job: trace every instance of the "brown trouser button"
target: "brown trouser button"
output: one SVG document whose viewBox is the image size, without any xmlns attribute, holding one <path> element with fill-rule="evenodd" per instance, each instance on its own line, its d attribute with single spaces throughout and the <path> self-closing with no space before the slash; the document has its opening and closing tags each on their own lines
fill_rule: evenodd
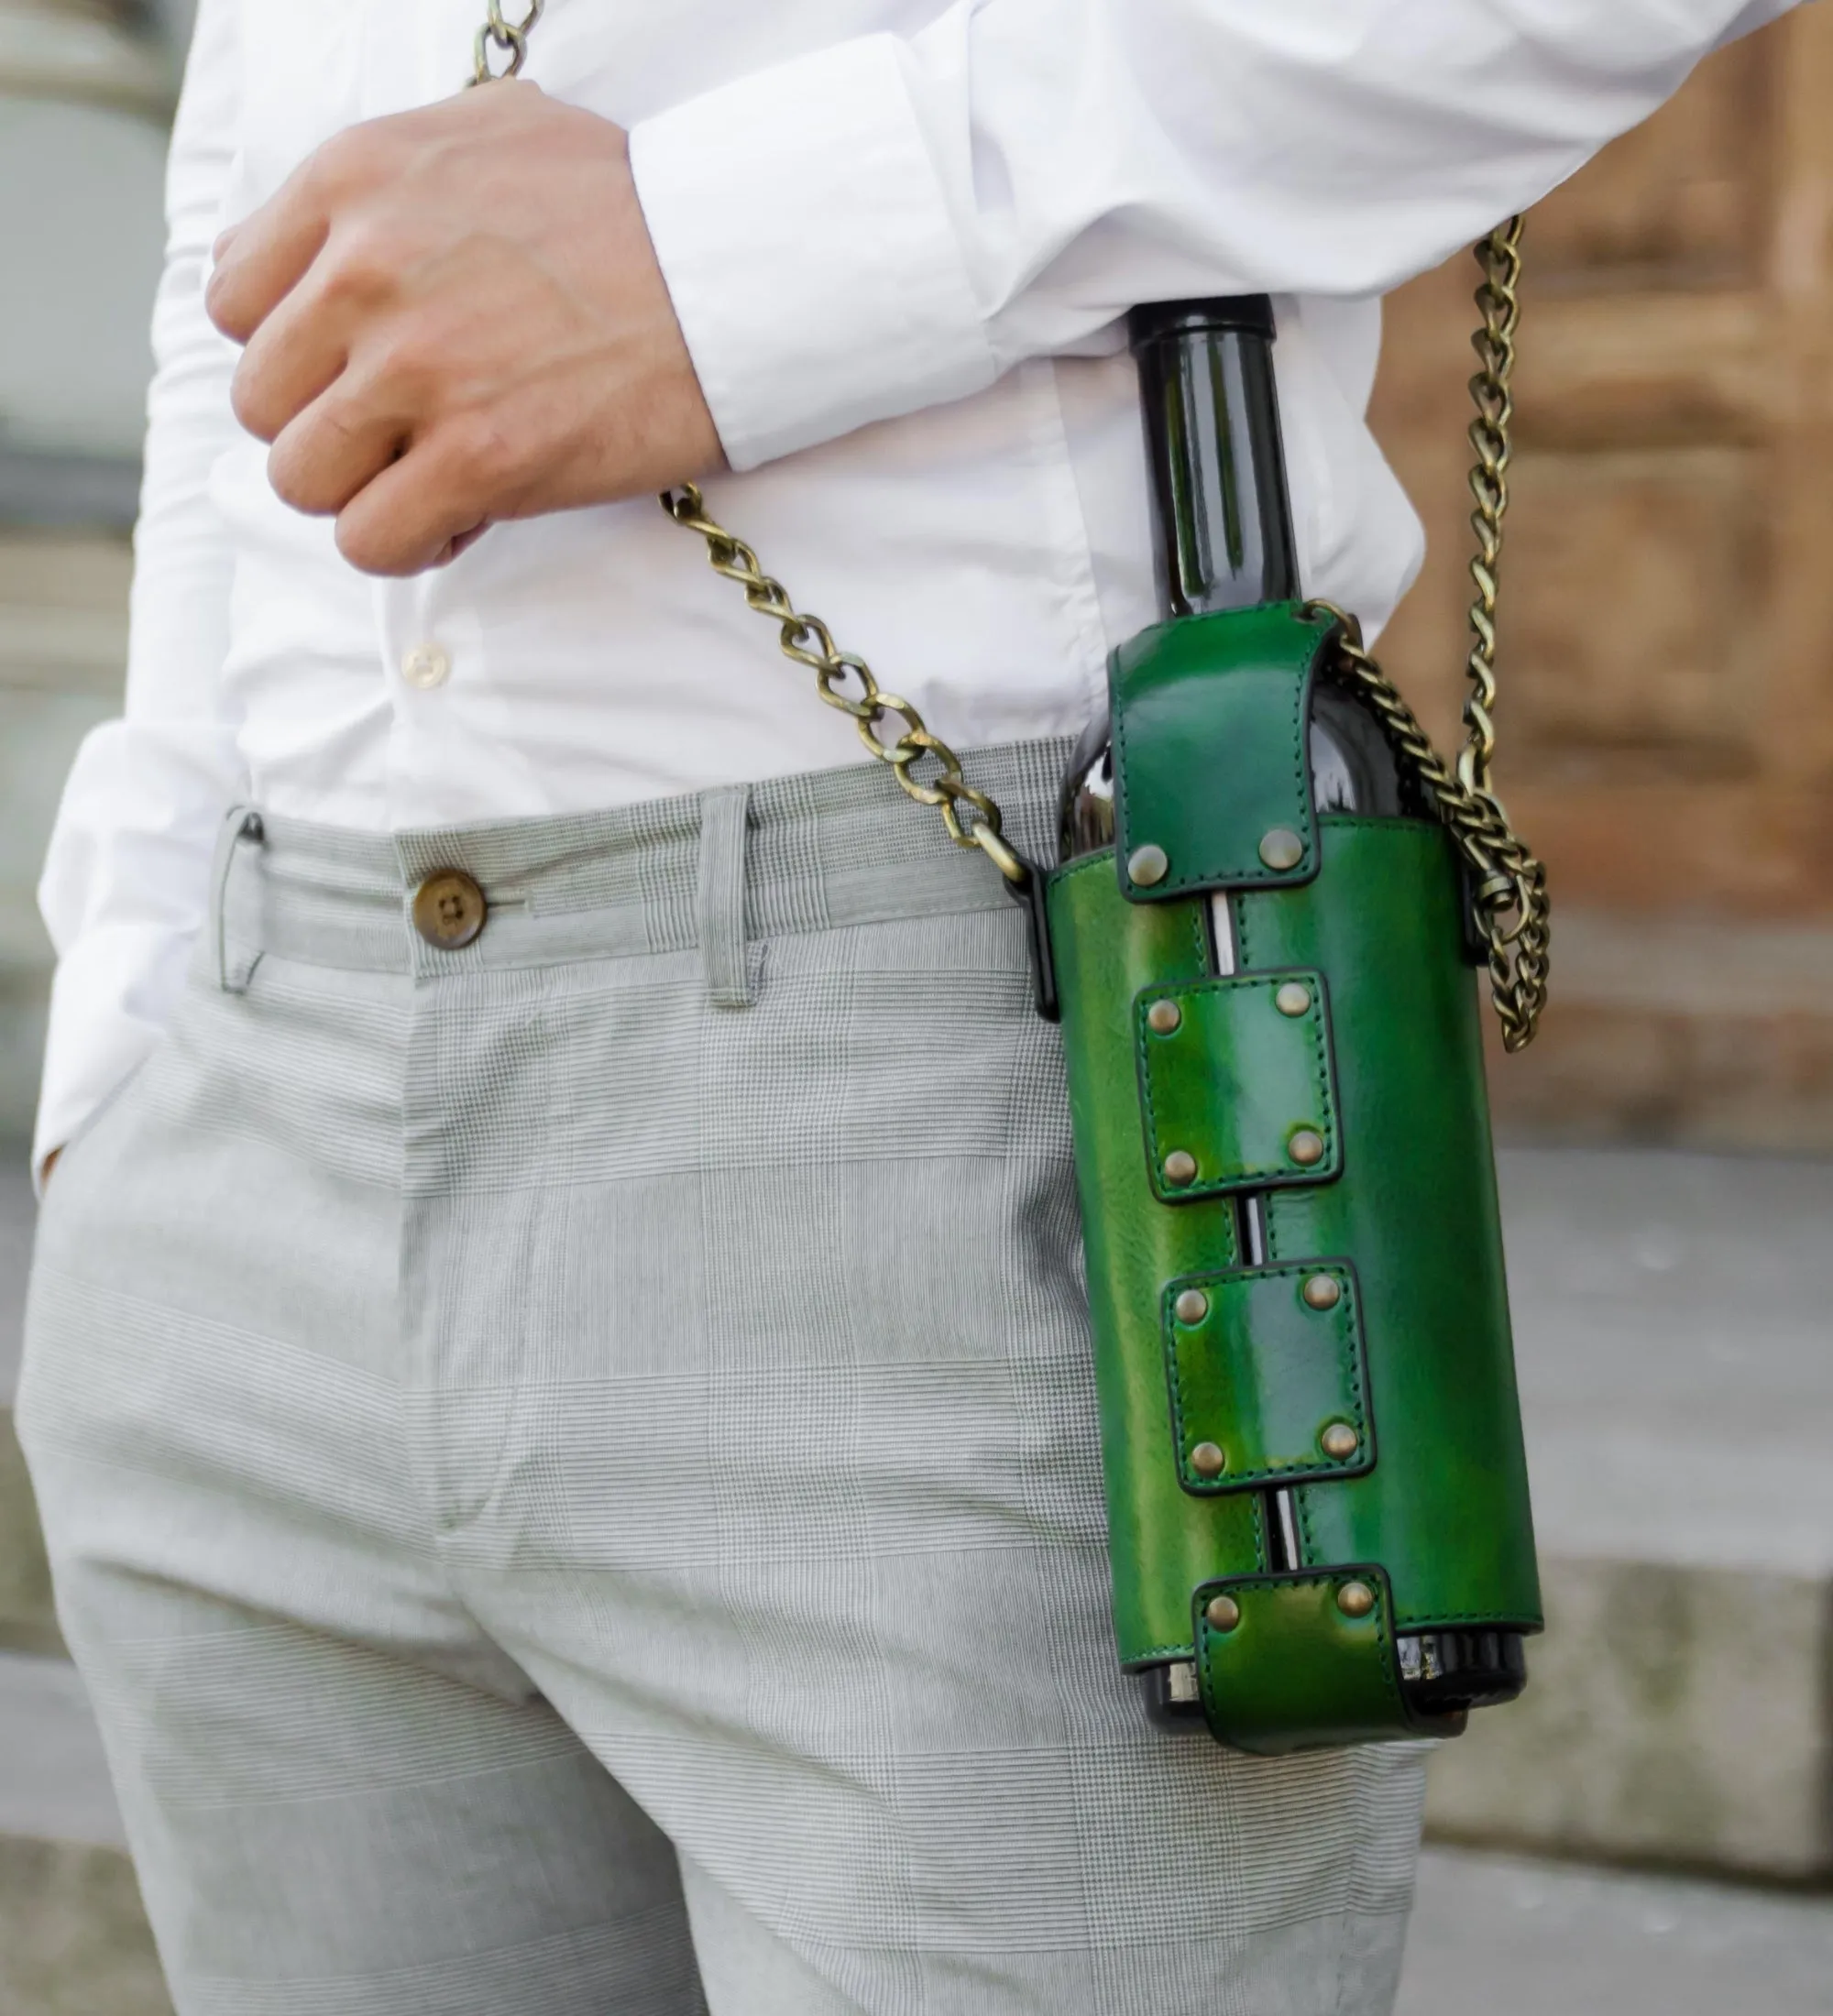
<svg viewBox="0 0 1833 2016">
<path fill-rule="evenodd" d="M 428 943 L 440 949 L 456 950 L 472 943 L 483 931 L 488 907 L 480 886 L 469 874 L 458 870 L 445 870 L 431 874 L 416 889 L 412 904 L 415 927 Z"/>
</svg>

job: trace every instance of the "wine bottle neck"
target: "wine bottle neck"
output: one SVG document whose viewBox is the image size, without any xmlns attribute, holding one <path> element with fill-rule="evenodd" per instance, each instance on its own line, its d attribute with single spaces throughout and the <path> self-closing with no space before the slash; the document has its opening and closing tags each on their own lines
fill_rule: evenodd
<svg viewBox="0 0 1833 2016">
<path fill-rule="evenodd" d="M 1192 616 L 1296 599 L 1300 590 L 1272 358 L 1273 322 L 1269 301 L 1264 296 L 1158 304 L 1134 310 L 1129 323 L 1132 350 L 1137 361 L 1148 451 L 1160 605 L 1167 617 Z"/>
</svg>

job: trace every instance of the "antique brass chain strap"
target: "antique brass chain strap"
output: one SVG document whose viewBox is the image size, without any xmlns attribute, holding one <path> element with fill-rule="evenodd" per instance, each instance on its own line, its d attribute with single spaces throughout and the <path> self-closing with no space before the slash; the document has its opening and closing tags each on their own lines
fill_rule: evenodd
<svg viewBox="0 0 1833 2016">
<path fill-rule="evenodd" d="M 928 729 L 911 703 L 881 688 L 868 664 L 855 654 L 838 650 L 824 621 L 796 609 L 782 584 L 763 572 L 753 550 L 710 519 L 698 487 L 686 483 L 663 495 L 662 503 L 675 522 L 704 539 L 712 568 L 742 586 L 748 606 L 779 624 L 779 647 L 787 657 L 815 672 L 818 697 L 852 718 L 863 746 L 874 758 L 890 765 L 901 788 L 916 803 L 937 807 L 950 838 L 959 846 L 986 852 L 1011 883 L 1023 885 L 1030 871 L 1002 837 L 1002 814 L 993 800 L 967 783 L 955 752 Z M 904 724 L 892 741 L 878 735 L 878 725 L 895 716 Z M 928 756 L 938 768 L 929 779 L 917 776 L 916 764 Z"/>
<path fill-rule="evenodd" d="M 1512 382 L 1520 314 L 1519 290 L 1524 217 L 1517 214 L 1490 233 L 1474 250 L 1483 275 L 1475 296 L 1481 321 L 1471 340 L 1480 365 L 1468 388 L 1476 411 L 1467 433 L 1476 458 L 1468 479 L 1476 507 L 1470 520 L 1476 545 L 1468 567 L 1476 594 L 1468 614 L 1472 641 L 1465 665 L 1471 688 L 1463 711 L 1468 737 L 1458 760 L 1458 777 L 1467 789 L 1487 791 L 1495 746 L 1494 731 L 1497 574 L 1508 501 L 1507 473 L 1511 454 Z"/>
<path fill-rule="evenodd" d="M 1549 931 L 1544 869 L 1516 836 L 1487 782 L 1495 751 L 1497 573 L 1507 503 L 1522 219 L 1517 215 L 1476 247 L 1484 276 L 1476 294 L 1481 321 L 1473 340 L 1480 366 L 1469 387 L 1477 414 L 1468 433 L 1477 458 L 1470 475 L 1476 549 L 1469 566 L 1476 593 L 1469 618 L 1473 641 L 1465 663 L 1472 688 L 1464 711 L 1468 736 L 1454 770 L 1447 768 L 1408 705 L 1363 645 L 1358 620 L 1328 603 L 1309 605 L 1337 622 L 1332 672 L 1374 707 L 1399 756 L 1410 766 L 1467 864 L 1506 1050 L 1517 1051 L 1531 1040 L 1546 995 Z M 748 606 L 777 624 L 781 652 L 815 674 L 818 697 L 851 718 L 868 753 L 890 766 L 903 792 L 920 805 L 936 807 L 952 841 L 987 855 L 1014 886 L 1024 886 L 1031 871 L 1003 837 L 1002 813 L 993 799 L 967 783 L 960 761 L 908 701 L 882 688 L 864 659 L 839 648 L 820 618 L 797 610 L 784 585 L 765 572 L 753 550 L 711 518 L 698 486 L 687 482 L 662 494 L 661 504 L 675 524 L 703 539 L 713 569 L 741 586 Z M 545 0 L 528 0 L 520 20 L 505 16 L 500 0 L 487 0 L 487 17 L 475 40 L 473 84 L 519 74 Z M 877 730 L 886 720 L 903 724 L 888 741 Z"/>
<path fill-rule="evenodd" d="M 1547 996 L 1551 919 L 1544 867 L 1516 834 L 1488 782 L 1495 749 L 1497 578 L 1508 490 L 1523 219 L 1516 215 L 1475 247 L 1482 276 L 1476 296 L 1481 320 L 1472 340 L 1480 365 L 1468 388 L 1476 411 L 1468 433 L 1476 458 L 1470 473 L 1476 546 L 1468 567 L 1475 590 L 1468 619 L 1472 641 L 1466 661 L 1470 689 L 1463 712 L 1467 733 L 1454 771 L 1444 763 L 1405 700 L 1365 647 L 1356 618 L 1325 602 L 1309 605 L 1337 623 L 1331 669 L 1340 682 L 1359 692 L 1377 714 L 1396 751 L 1413 772 L 1465 862 L 1477 923 L 1486 943 L 1491 993 L 1507 1052 L 1517 1052 L 1531 1042 Z"/>
</svg>

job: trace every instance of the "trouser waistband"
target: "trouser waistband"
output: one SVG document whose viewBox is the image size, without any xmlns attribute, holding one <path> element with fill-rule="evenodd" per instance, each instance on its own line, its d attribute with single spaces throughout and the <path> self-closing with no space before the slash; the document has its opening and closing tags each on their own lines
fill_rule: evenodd
<svg viewBox="0 0 1833 2016">
<path fill-rule="evenodd" d="M 343 970 L 398 972 L 429 980 L 470 970 L 543 966 L 580 959 L 702 949 L 711 997 L 731 1005 L 748 999 L 747 941 L 899 917 L 1002 907 L 1011 900 L 990 859 L 950 842 L 935 810 L 912 803 L 885 766 L 873 763 L 715 789 L 603 811 L 468 827 L 373 834 L 235 808 L 225 821 L 214 877 L 210 937 L 219 983 L 238 992 L 264 956 Z M 1054 860 L 1057 794 L 1072 743 L 1053 738 L 971 751 L 961 759 L 968 781 L 1001 805 L 1007 836 L 1028 859 Z M 430 942 L 413 925 L 414 894 L 431 877 L 454 870 L 475 881 L 486 908 L 481 930 L 456 948 Z"/>
</svg>

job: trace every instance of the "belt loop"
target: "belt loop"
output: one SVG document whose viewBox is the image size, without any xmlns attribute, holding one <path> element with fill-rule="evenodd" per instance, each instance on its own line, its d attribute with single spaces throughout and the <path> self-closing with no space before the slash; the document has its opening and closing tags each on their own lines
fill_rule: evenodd
<svg viewBox="0 0 1833 2016">
<path fill-rule="evenodd" d="M 745 938 L 745 868 L 750 786 L 741 784 L 712 788 L 700 794 L 700 836 L 697 900 L 698 935 L 708 999 L 715 1007 L 747 1008 L 753 1003 Z"/>
<path fill-rule="evenodd" d="M 212 880 L 210 926 L 215 948 L 219 985 L 224 993 L 246 994 L 261 955 L 258 949 L 244 967 L 232 974 L 227 950 L 226 902 L 228 885 L 241 844 L 260 845 L 266 838 L 260 814 L 247 807 L 238 806 L 230 809 L 219 832 Z"/>
</svg>

